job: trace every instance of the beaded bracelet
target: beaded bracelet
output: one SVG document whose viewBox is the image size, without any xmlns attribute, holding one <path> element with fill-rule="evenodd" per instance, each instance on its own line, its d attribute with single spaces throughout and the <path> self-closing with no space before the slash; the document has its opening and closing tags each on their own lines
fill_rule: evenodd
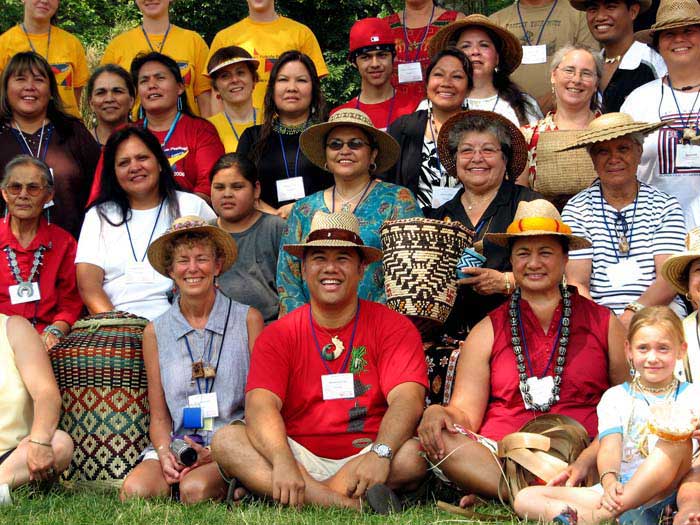
<svg viewBox="0 0 700 525">
<path fill-rule="evenodd" d="M 54 324 L 50 324 L 44 328 L 44 335 L 50 334 L 55 336 L 59 339 L 60 339 L 65 336 L 65 334 L 59 327 Z"/>
<path fill-rule="evenodd" d="M 600 475 L 599 479 L 601 483 L 602 483 L 604 476 L 608 475 L 609 474 L 614 474 L 617 481 L 620 481 L 620 476 L 618 471 L 613 469 L 610 469 L 605 471 Z"/>
</svg>

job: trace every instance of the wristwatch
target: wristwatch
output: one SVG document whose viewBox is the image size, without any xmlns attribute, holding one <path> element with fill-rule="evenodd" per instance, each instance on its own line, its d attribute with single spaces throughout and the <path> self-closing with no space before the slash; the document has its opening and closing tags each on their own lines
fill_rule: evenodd
<svg viewBox="0 0 700 525">
<path fill-rule="evenodd" d="M 636 313 L 640 311 L 646 307 L 642 304 L 636 301 L 633 301 L 631 302 L 625 306 L 624 310 L 629 310 L 633 312 L 634 313 Z"/>
<path fill-rule="evenodd" d="M 390 446 L 382 443 L 374 443 L 371 448 L 371 451 L 377 454 L 380 458 L 393 459 L 393 452 Z"/>
</svg>

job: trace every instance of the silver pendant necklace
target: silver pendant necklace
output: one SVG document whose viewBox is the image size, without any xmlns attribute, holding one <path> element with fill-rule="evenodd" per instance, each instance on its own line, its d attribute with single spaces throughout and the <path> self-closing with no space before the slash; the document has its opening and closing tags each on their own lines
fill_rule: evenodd
<svg viewBox="0 0 700 525">
<path fill-rule="evenodd" d="M 34 280 L 38 275 L 38 270 L 42 263 L 44 252 L 48 247 L 41 244 L 34 253 L 33 262 L 28 279 L 26 281 L 22 279 L 19 269 L 16 254 L 12 248 L 7 246 L 2 250 L 5 252 L 10 270 L 14 278 L 18 285 L 18 292 L 20 296 L 27 297 L 32 297 L 34 293 L 32 284 Z"/>
</svg>

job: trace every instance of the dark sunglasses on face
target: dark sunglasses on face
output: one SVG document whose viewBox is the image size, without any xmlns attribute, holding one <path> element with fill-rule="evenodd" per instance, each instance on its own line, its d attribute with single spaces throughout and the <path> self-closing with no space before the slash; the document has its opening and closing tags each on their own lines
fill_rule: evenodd
<svg viewBox="0 0 700 525">
<path fill-rule="evenodd" d="M 354 138 L 347 141 L 343 141 L 339 139 L 331 139 L 326 143 L 326 147 L 334 151 L 340 151 L 346 144 L 353 151 L 359 150 L 365 146 L 370 146 L 369 143 L 358 138 Z"/>
<path fill-rule="evenodd" d="M 26 184 L 26 185 L 19 183 L 12 183 L 7 185 L 6 190 L 9 194 L 16 196 L 21 194 L 23 187 L 27 192 L 30 196 L 38 196 L 47 186 L 34 183 Z"/>
</svg>

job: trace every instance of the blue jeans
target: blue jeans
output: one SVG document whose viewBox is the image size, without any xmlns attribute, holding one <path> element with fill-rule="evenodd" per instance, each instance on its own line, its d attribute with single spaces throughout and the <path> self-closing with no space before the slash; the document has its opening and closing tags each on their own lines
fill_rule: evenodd
<svg viewBox="0 0 700 525">
<path fill-rule="evenodd" d="M 664 511 L 667 506 L 676 504 L 676 490 L 674 492 L 662 500 L 652 504 L 641 506 L 631 510 L 627 511 L 621 515 L 618 520 L 620 525 L 658 525 Z"/>
</svg>

